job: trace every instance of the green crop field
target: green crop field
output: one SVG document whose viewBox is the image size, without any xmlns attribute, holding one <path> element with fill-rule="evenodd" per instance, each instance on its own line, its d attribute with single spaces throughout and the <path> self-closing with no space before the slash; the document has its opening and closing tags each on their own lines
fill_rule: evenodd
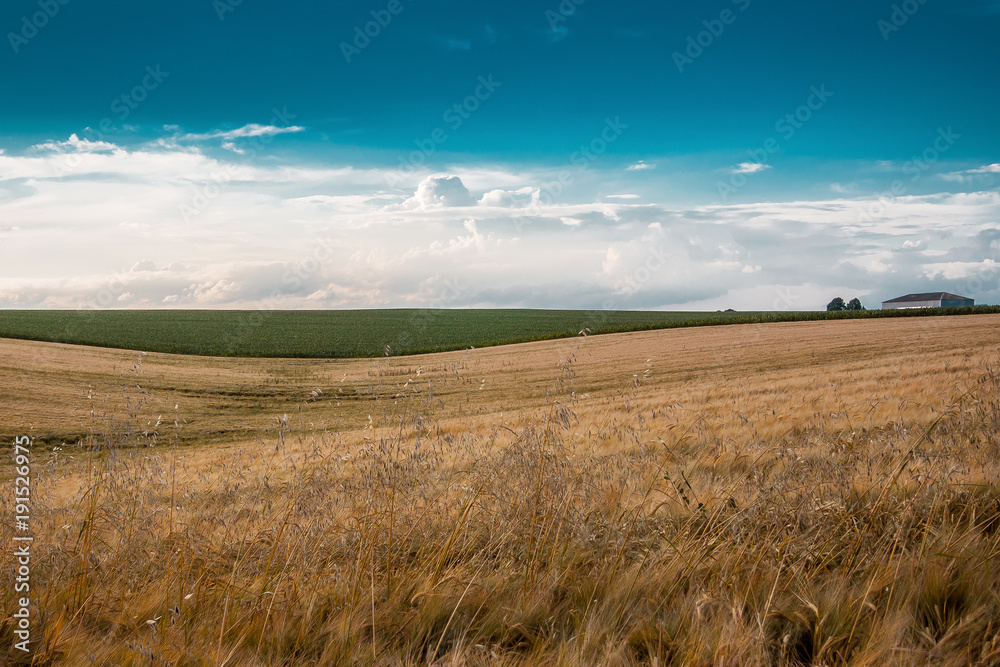
<svg viewBox="0 0 1000 667">
<path fill-rule="evenodd" d="M 824 312 L 682 312 L 497 309 L 440 310 L 432 309 L 399 309 L 308 311 L 152 310 L 108 311 L 0 311 L 0 337 L 174 353 L 223 356 L 343 358 L 424 353 L 575 336 L 583 332 L 591 334 L 705 325 L 874 317 L 924 316 L 1000 312 L 999 306 L 980 306 L 971 308 L 920 310 Z"/>
</svg>

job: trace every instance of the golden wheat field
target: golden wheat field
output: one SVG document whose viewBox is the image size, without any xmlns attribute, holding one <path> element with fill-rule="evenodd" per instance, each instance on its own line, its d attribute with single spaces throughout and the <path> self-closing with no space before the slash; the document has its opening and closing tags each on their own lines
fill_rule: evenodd
<svg viewBox="0 0 1000 667">
<path fill-rule="evenodd" d="M 263 360 L 184 357 L 0 340 L 3 440 L 32 435 L 32 586 L 34 664 L 97 665 L 1000 665 L 1000 382 L 1000 315 L 723 326 L 598 336 L 422 356 L 357 360 Z M 15 663 L 13 568 L 5 566 L 2 660 Z M 13 562 L 13 524 L 2 524 L 5 565 Z M 11 494 L 0 494 L 6 517 L 14 514 Z M 12 464 L 0 476 L 11 489 Z"/>
</svg>

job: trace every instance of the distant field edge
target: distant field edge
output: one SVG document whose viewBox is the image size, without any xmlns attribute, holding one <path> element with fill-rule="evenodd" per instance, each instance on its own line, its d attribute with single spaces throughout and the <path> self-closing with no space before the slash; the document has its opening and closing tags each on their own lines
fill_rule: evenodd
<svg viewBox="0 0 1000 667">
<path fill-rule="evenodd" d="M 701 326 L 876 318 L 929 317 L 1000 313 L 1000 305 L 951 308 L 828 312 L 824 311 L 710 312 L 504 309 L 391 309 L 307 311 L 192 310 L 117 310 L 95 311 L 41 310 L 0 310 L 0 338 L 16 339 L 200 356 L 290 358 L 365 358 L 421 354 L 590 335 Z"/>
</svg>

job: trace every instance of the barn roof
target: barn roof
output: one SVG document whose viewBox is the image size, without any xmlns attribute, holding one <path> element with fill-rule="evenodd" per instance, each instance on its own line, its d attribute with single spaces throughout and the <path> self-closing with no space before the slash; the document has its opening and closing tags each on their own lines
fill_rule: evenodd
<svg viewBox="0 0 1000 667">
<path fill-rule="evenodd" d="M 945 292 L 935 292 L 931 293 L 924 293 L 910 294 L 892 299 L 882 303 L 894 303 L 924 301 L 953 300 L 973 300 L 969 298 Z"/>
</svg>

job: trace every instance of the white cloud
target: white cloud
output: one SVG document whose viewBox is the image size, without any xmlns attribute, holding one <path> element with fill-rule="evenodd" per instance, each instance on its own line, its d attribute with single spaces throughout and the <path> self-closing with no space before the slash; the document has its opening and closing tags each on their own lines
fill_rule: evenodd
<svg viewBox="0 0 1000 667">
<path fill-rule="evenodd" d="M 470 206 L 476 203 L 469 191 L 458 176 L 427 176 L 418 186 L 415 194 L 404 202 L 403 206 L 409 208 L 429 209 L 443 207 L 457 207 Z"/>
<path fill-rule="evenodd" d="M 475 248 L 482 251 L 485 247 L 485 238 L 478 232 L 476 221 L 470 218 L 463 222 L 463 227 L 468 233 L 468 235 L 454 238 L 449 241 L 449 248 L 452 252 L 466 249 L 467 248 Z"/>
<path fill-rule="evenodd" d="M 655 169 L 658 166 L 654 163 L 652 164 L 644 162 L 642 159 L 636 162 L 627 166 L 626 170 L 630 171 Z"/>
<path fill-rule="evenodd" d="M 537 188 L 528 187 L 524 187 L 516 190 L 495 189 L 485 193 L 479 201 L 478 204 L 485 207 L 496 207 L 505 208 L 526 207 L 536 203 L 540 193 Z"/>
<path fill-rule="evenodd" d="M 896 197 L 876 215 L 862 220 L 857 212 L 878 202 L 877 196 L 682 208 L 628 194 L 600 196 L 620 167 L 581 171 L 559 196 L 540 197 L 559 169 L 467 166 L 442 174 L 344 166 L 322 168 L 231 156 L 231 160 L 209 157 L 199 147 L 149 143 L 137 148 L 85 146 L 79 138 L 16 154 L 0 153 L 0 216 L 5 272 L 0 278 L 0 307 L 242 307 L 315 308 L 448 305 L 599 308 L 610 299 L 619 308 L 771 307 L 783 286 L 798 286 L 792 308 L 821 308 L 839 291 L 846 298 L 877 288 L 879 297 L 940 289 L 962 293 L 975 277 L 994 276 L 974 299 L 1000 302 L 995 284 L 1000 236 L 1000 193 L 991 190 Z M 200 197 L 198 212 L 187 221 L 178 213 L 181 205 L 191 206 Z"/>
<path fill-rule="evenodd" d="M 1000 262 L 989 258 L 976 262 L 965 262 L 959 261 L 935 263 L 924 266 L 924 275 L 930 279 L 942 278 L 952 280 L 968 279 L 980 275 L 996 273 L 1000 268 Z"/>
<path fill-rule="evenodd" d="M 958 182 L 970 182 L 974 177 L 990 174 L 1000 174 L 1000 163 L 994 163 L 976 168 L 948 173 L 938 174 L 941 178 L 947 181 Z"/>
<path fill-rule="evenodd" d="M 857 183 L 850 183 L 845 184 L 837 183 L 833 183 L 829 186 L 831 190 L 839 194 L 857 194 L 859 190 Z"/>
<path fill-rule="evenodd" d="M 744 162 L 737 165 L 738 166 L 729 172 L 732 174 L 751 174 L 760 172 L 770 168 L 772 166 L 757 162 Z"/>
<path fill-rule="evenodd" d="M 81 140 L 75 132 L 65 141 L 50 141 L 30 147 L 34 150 L 39 151 L 49 151 L 57 153 L 88 153 L 117 152 L 123 150 L 114 144 L 106 141 L 92 141 L 85 138 Z M 0 155 L 4 152 L 0 150 Z"/>
<path fill-rule="evenodd" d="M 282 127 L 252 123 L 232 130 L 217 130 L 206 133 L 189 133 L 176 137 L 182 141 L 190 141 L 194 142 L 218 139 L 229 141 L 240 138 L 263 137 L 304 131 L 305 127 L 297 126 Z"/>
<path fill-rule="evenodd" d="M 242 289 L 240 284 L 232 281 L 219 279 L 221 280 L 210 280 L 200 284 L 193 284 L 188 287 L 186 291 L 193 302 L 201 304 L 215 304 L 227 302 L 238 296 Z"/>
</svg>

